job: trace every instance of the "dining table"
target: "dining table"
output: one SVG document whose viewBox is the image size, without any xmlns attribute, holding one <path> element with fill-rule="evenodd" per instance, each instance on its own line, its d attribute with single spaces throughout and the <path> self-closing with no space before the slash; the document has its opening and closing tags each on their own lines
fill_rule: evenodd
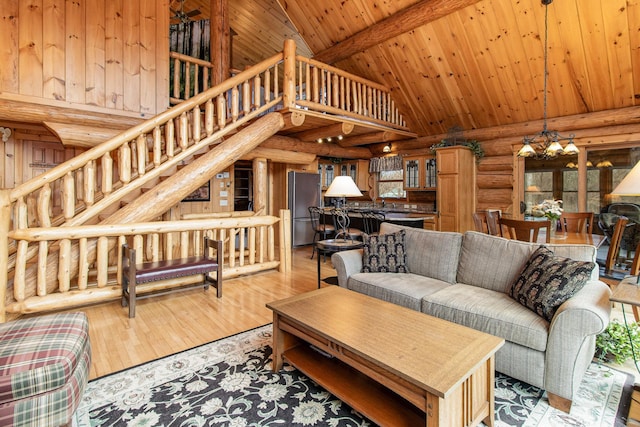
<svg viewBox="0 0 640 427">
<path fill-rule="evenodd" d="M 565 232 L 557 231 L 554 235 L 550 236 L 550 244 L 585 244 L 592 245 L 598 248 L 605 242 L 605 235 L 587 233 L 573 232 Z M 546 230 L 541 230 L 539 234 L 537 243 L 546 243 Z"/>
</svg>

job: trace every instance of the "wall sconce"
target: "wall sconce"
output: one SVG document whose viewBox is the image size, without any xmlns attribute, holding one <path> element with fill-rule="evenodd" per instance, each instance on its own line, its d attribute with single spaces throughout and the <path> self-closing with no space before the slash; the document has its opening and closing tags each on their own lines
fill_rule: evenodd
<svg viewBox="0 0 640 427">
<path fill-rule="evenodd" d="M 389 143 L 383 148 L 383 152 L 385 153 L 387 153 L 391 152 L 391 143 Z"/>
</svg>

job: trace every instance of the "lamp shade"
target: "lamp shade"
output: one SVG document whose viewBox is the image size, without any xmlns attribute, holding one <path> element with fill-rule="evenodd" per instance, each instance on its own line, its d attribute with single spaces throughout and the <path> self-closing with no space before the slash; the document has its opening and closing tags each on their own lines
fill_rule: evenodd
<svg viewBox="0 0 640 427">
<path fill-rule="evenodd" d="M 626 196 L 640 196 L 640 160 L 625 177 L 616 187 L 611 194 L 613 195 Z"/>
<path fill-rule="evenodd" d="M 362 194 L 353 180 L 350 176 L 338 176 L 333 179 L 331 184 L 325 193 L 325 197 L 361 197 Z"/>
</svg>

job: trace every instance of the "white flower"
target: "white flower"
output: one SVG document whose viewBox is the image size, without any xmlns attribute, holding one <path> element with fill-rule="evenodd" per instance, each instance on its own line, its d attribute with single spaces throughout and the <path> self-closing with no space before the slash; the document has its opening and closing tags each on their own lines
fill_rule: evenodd
<svg viewBox="0 0 640 427">
<path fill-rule="evenodd" d="M 243 427 L 247 426 L 247 420 L 243 418 L 233 418 L 235 419 L 230 420 L 229 427 Z"/>
<path fill-rule="evenodd" d="M 207 382 L 201 380 L 197 380 L 186 385 L 186 390 L 192 393 L 200 391 L 205 390 L 208 386 Z"/>
<path fill-rule="evenodd" d="M 201 411 L 203 415 L 211 415 L 215 413 L 224 406 L 221 399 L 217 398 L 212 398 L 204 403 L 201 408 Z"/>
<path fill-rule="evenodd" d="M 233 391 L 239 391 L 251 384 L 251 378 L 249 375 L 242 373 L 237 373 L 227 376 L 220 381 L 220 385 L 222 389 L 228 392 Z"/>
<path fill-rule="evenodd" d="M 158 425 L 160 415 L 154 412 L 145 412 L 147 413 L 142 413 L 136 416 L 129 424 L 129 426 L 136 427 L 150 427 Z"/>
<path fill-rule="evenodd" d="M 279 384 L 269 384 L 260 389 L 259 394 L 261 400 L 266 401 L 277 401 L 283 397 L 287 394 L 287 390 L 286 386 Z"/>
<path fill-rule="evenodd" d="M 532 207 L 532 213 L 536 216 L 545 216 L 551 219 L 559 219 L 563 211 L 561 207 L 562 203 L 562 200 L 545 200 L 539 204 Z M 536 213 L 541 213 L 541 215 L 536 215 Z"/>
<path fill-rule="evenodd" d="M 302 402 L 298 407 L 294 408 L 293 413 L 293 421 L 300 424 L 305 425 L 314 425 L 318 422 L 323 420 L 325 416 L 326 411 L 324 407 L 321 403 L 317 402 Z"/>
</svg>

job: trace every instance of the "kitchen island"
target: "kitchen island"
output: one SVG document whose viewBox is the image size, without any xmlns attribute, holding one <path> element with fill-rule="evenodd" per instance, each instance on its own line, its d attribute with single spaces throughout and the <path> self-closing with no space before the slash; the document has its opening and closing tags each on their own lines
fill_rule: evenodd
<svg viewBox="0 0 640 427">
<path fill-rule="evenodd" d="M 369 212 L 383 214 L 386 222 L 416 228 L 422 228 L 432 230 L 437 230 L 436 213 L 428 212 L 418 212 L 414 210 L 403 210 L 396 208 L 377 208 L 355 207 L 342 208 L 347 211 L 350 221 L 350 227 L 364 230 L 364 226 L 362 214 Z M 333 224 L 333 220 L 330 212 L 332 208 L 326 206 L 323 218 L 326 224 Z M 379 230 L 371 230 L 376 233 Z"/>
</svg>

